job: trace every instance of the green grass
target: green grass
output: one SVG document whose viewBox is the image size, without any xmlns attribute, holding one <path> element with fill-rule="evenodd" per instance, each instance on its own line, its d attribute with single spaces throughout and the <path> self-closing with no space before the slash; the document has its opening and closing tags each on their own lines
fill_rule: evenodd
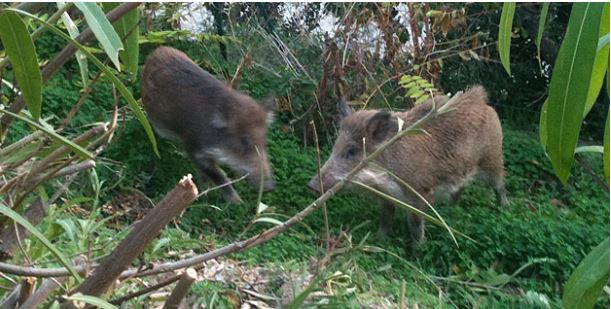
<svg viewBox="0 0 611 309">
<path fill-rule="evenodd" d="M 332 235 L 337 236 L 341 228 L 351 236 L 350 249 L 334 258 L 328 268 L 346 270 L 347 264 L 357 291 L 337 298 L 345 304 L 361 305 L 382 295 L 396 304 L 400 301 L 401 282 L 405 282 L 407 303 L 441 308 L 449 306 L 493 308 L 502 307 L 537 307 L 541 296 L 553 306 L 558 304 L 563 286 L 572 270 L 586 253 L 607 235 L 609 227 L 608 194 L 594 184 L 590 175 L 576 167 L 569 186 L 563 188 L 553 175 L 550 165 L 536 139 L 531 135 L 506 127 L 504 145 L 510 206 L 496 207 L 492 190 L 476 182 L 467 188 L 459 205 L 454 208 L 438 202 L 438 209 L 449 225 L 472 237 L 475 241 L 459 238 L 459 247 L 455 246 L 445 229 L 427 224 L 427 242 L 422 246 L 418 258 L 409 258 L 404 249 L 407 233 L 403 216 L 396 216 L 392 238 L 382 241 L 368 234 L 376 232 L 379 213 L 376 200 L 348 190 L 331 199 L 327 204 Z M 123 165 L 113 165 L 111 174 L 108 166 L 97 167 L 105 179 L 120 177 L 119 184 L 105 194 L 112 194 L 134 186 L 156 200 L 173 187 L 180 177 L 189 172 L 197 174 L 193 166 L 181 154 L 180 146 L 161 143 L 162 159 L 156 159 L 148 149 L 140 128 L 131 121 L 106 154 L 111 159 L 123 161 Z M 271 129 L 269 146 L 277 184 L 276 189 L 263 195 L 263 202 L 271 206 L 265 213 L 277 219 L 285 219 L 306 207 L 314 198 L 304 186 L 315 172 L 315 149 L 301 147 L 296 137 L 275 127 Z M 182 218 L 180 228 L 193 239 L 204 238 L 206 245 L 189 247 L 201 252 L 231 242 L 237 238 L 255 215 L 256 191 L 241 182 L 236 187 L 245 201 L 244 205 L 226 205 L 219 194 L 213 193 L 206 199 L 200 199 Z M 265 244 L 242 253 L 234 254 L 232 258 L 254 265 L 267 265 L 275 263 L 307 263 L 311 257 L 321 257 L 324 253 L 324 224 L 322 211 L 317 211 L 296 227 Z M 501 289 L 477 288 L 449 280 L 488 285 L 500 274 L 511 274 L 523 265 L 537 259 L 543 260 L 526 268 Z M 382 248 L 408 260 L 410 264 L 385 252 L 368 252 L 357 245 L 367 237 L 362 245 Z M 601 159 L 594 155 L 583 158 L 597 171 L 602 171 Z M 258 222 L 250 231 L 249 235 L 272 225 Z M 436 287 L 412 267 L 419 269 L 430 276 L 441 277 L 434 280 Z M 330 144 L 323 147 L 323 159 L 328 155 Z M 185 233 L 179 236 L 168 239 L 185 239 Z M 439 297 L 438 286 L 443 292 L 444 297 Z M 155 256 L 163 255 L 161 248 Z"/>
</svg>

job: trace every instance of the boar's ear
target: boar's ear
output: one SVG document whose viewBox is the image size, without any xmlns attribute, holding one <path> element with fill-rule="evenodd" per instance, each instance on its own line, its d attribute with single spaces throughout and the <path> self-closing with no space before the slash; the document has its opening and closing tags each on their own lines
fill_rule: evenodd
<svg viewBox="0 0 611 309">
<path fill-rule="evenodd" d="M 345 96 L 341 96 L 339 102 L 338 101 L 339 119 L 340 121 L 347 117 L 348 116 L 353 112 L 349 105 L 348 106 L 346 98 Z"/>
<path fill-rule="evenodd" d="M 393 118 L 391 113 L 387 111 L 378 112 L 370 118 L 366 126 L 366 130 L 369 138 L 376 144 L 380 143 L 386 139 L 397 127 L 397 121 Z"/>
<path fill-rule="evenodd" d="M 263 107 L 264 107 L 267 114 L 266 121 L 268 125 L 273 121 L 275 109 L 276 109 L 276 102 L 275 98 L 271 95 L 266 96 L 261 102 Z"/>
</svg>

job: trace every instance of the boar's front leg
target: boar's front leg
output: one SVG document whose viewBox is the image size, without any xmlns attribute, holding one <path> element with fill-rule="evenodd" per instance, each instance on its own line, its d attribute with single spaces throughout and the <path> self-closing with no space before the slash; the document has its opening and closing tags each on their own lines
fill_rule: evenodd
<svg viewBox="0 0 611 309">
<path fill-rule="evenodd" d="M 380 219 L 380 223 L 379 230 L 378 234 L 380 238 L 385 238 L 391 234 L 392 230 L 392 226 L 395 209 L 394 205 L 388 202 L 384 202 L 382 206 Z"/>
<path fill-rule="evenodd" d="M 407 219 L 410 233 L 409 238 L 411 241 L 410 246 L 411 244 L 412 249 L 416 249 L 421 244 L 425 242 L 425 223 L 423 218 L 419 216 L 412 213 L 407 213 Z M 413 196 L 407 200 L 408 204 L 409 204 L 422 211 L 426 211 L 426 206 L 425 202 L 418 197 Z M 432 202 L 430 198 L 424 197 L 431 202 Z"/>
<path fill-rule="evenodd" d="M 228 202 L 235 204 L 243 203 L 240 197 L 232 185 L 227 183 L 231 181 L 226 175 L 222 169 L 215 164 L 213 160 L 209 159 L 200 159 L 198 160 L 194 160 L 196 164 L 200 170 L 201 174 L 202 182 L 207 182 L 209 179 L 214 185 L 219 186 L 224 184 L 228 184 L 218 189 L 223 193 L 223 194 Z"/>
</svg>

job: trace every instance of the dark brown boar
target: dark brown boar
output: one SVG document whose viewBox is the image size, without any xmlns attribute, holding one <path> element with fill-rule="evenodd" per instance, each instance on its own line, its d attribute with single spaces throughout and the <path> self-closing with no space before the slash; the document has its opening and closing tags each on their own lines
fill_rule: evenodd
<svg viewBox="0 0 611 309">
<path fill-rule="evenodd" d="M 454 203 L 458 200 L 465 184 L 474 176 L 479 176 L 495 189 L 497 204 L 507 204 L 504 182 L 504 173 L 502 147 L 502 132 L 499 119 L 494 109 L 487 105 L 487 94 L 481 86 L 475 86 L 469 90 L 450 99 L 446 96 L 433 98 L 437 107 L 450 103 L 454 111 L 438 116 L 421 126 L 427 134 L 407 135 L 391 145 L 354 177 L 355 180 L 375 188 L 424 211 L 427 207 L 424 201 L 390 175 L 388 170 L 407 183 L 429 202 L 434 203 L 435 192 L 444 191 L 450 194 Z M 405 128 L 427 114 L 434 103 L 430 100 L 406 112 L 392 112 L 377 110 L 370 110 L 351 113 L 342 120 L 339 133 L 331 155 L 320 171 L 323 188 L 330 188 L 339 180 L 344 178 L 364 157 L 363 146 L 368 154 L 372 152 L 383 142 L 390 138 L 398 132 L 398 118 L 403 119 Z M 416 245 L 424 240 L 424 223 L 422 218 L 414 215 L 408 215 L 412 244 Z M 380 222 L 380 232 L 384 235 L 390 233 L 394 208 L 392 204 L 384 204 Z M 308 185 L 312 190 L 320 191 L 320 179 L 316 175 Z"/>
<path fill-rule="evenodd" d="M 144 66 L 141 84 L 143 104 L 149 118 L 157 133 L 163 137 L 181 140 L 189 157 L 200 169 L 202 181 L 210 181 L 215 185 L 226 184 L 229 180 L 223 171 L 218 167 L 217 162 L 224 163 L 239 173 L 248 173 L 247 180 L 258 188 L 262 172 L 264 177 L 264 190 L 273 188 L 272 171 L 267 157 L 266 142 L 267 127 L 272 115 L 271 108 L 257 103 L 250 97 L 232 89 L 201 68 L 182 52 L 168 47 L 158 47 L 148 58 Z M 230 202 L 239 202 L 240 198 L 232 186 L 228 185 L 221 189 Z"/>
</svg>

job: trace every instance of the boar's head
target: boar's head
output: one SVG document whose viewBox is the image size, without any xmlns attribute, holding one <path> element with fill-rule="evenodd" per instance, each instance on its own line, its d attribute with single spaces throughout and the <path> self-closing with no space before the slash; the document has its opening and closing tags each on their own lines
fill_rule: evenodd
<svg viewBox="0 0 611 309">
<path fill-rule="evenodd" d="M 308 184 L 308 187 L 319 194 L 321 193 L 321 183 L 324 190 L 328 189 L 340 180 L 343 180 L 356 165 L 368 155 L 372 153 L 381 143 L 393 136 L 397 129 L 397 119 L 389 112 L 372 110 L 347 113 L 343 110 L 344 117 L 341 122 L 339 133 L 334 145 L 332 153 L 321 169 L 320 174 L 320 179 L 317 174 Z"/>
</svg>

